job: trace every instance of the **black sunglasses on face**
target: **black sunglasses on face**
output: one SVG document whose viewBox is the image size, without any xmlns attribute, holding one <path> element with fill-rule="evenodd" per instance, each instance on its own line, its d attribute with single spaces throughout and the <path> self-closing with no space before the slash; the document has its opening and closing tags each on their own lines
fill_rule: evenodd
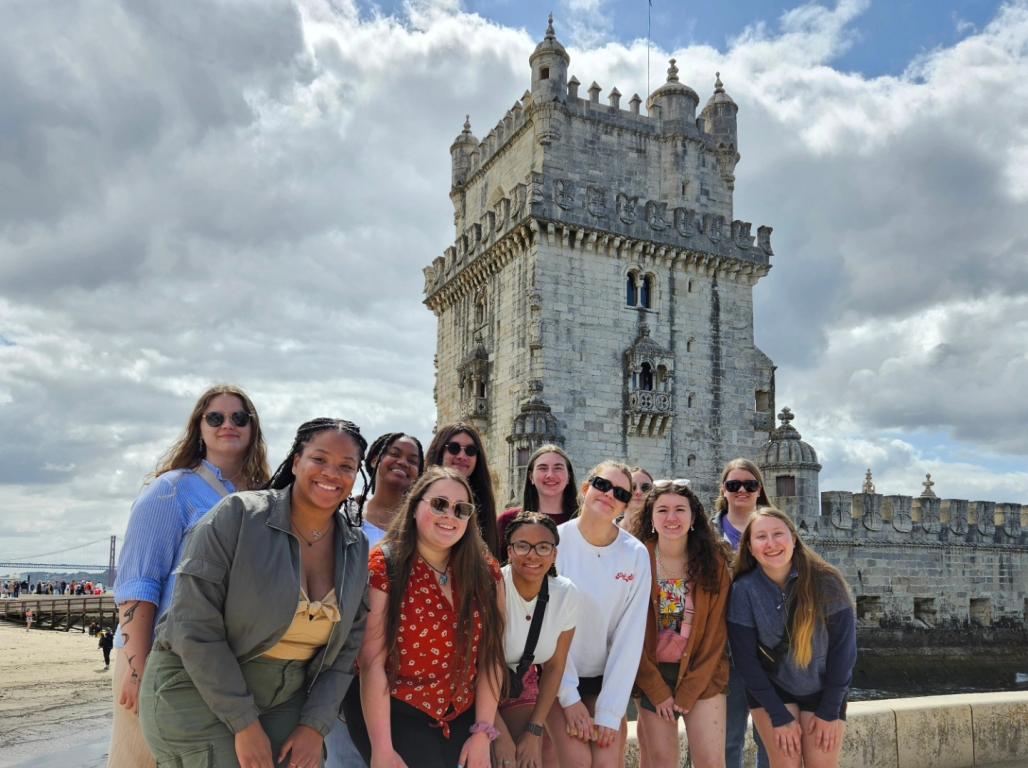
<svg viewBox="0 0 1028 768">
<path fill-rule="evenodd" d="M 466 446 L 454 441 L 445 444 L 445 449 L 450 455 L 457 456 L 463 451 L 467 457 L 472 458 L 477 456 L 479 452 L 478 448 L 473 443 Z"/>
<path fill-rule="evenodd" d="M 203 418 L 207 425 L 212 428 L 216 428 L 223 425 L 226 418 L 226 414 L 212 411 L 205 414 Z M 250 422 L 251 416 L 248 412 L 242 411 L 237 411 L 227 416 L 235 426 L 239 428 L 246 427 Z"/>
<path fill-rule="evenodd" d="M 628 503 L 632 498 L 632 494 L 629 490 L 616 486 L 610 481 L 602 477 L 597 476 L 592 478 L 588 481 L 591 486 L 601 493 L 612 492 L 614 498 L 623 503 Z"/>
<path fill-rule="evenodd" d="M 643 482 L 637 485 L 637 491 L 643 494 L 647 493 L 654 487 L 652 483 L 647 482 Z"/>
<path fill-rule="evenodd" d="M 727 491 L 733 493 L 738 492 L 742 488 L 751 493 L 757 491 L 760 487 L 760 483 L 756 480 L 736 480 L 727 480 L 724 482 L 724 486 Z"/>
</svg>

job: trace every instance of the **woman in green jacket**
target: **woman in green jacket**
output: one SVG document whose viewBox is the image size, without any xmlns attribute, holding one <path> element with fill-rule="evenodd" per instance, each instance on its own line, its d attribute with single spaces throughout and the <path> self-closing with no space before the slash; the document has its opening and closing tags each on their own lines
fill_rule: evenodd
<svg viewBox="0 0 1028 768">
<path fill-rule="evenodd" d="M 186 768 L 215 765 L 268 768 L 282 764 L 295 768 L 322 766 L 323 740 L 336 721 L 363 636 L 365 622 L 368 545 L 357 521 L 350 521 L 341 510 L 360 471 L 366 443 L 354 423 L 332 419 L 317 419 L 300 426 L 289 455 L 273 476 L 268 490 L 229 495 L 199 522 L 186 544 L 170 609 L 158 625 L 155 645 L 144 674 L 140 703 L 140 719 L 145 737 L 158 761 Z"/>
</svg>

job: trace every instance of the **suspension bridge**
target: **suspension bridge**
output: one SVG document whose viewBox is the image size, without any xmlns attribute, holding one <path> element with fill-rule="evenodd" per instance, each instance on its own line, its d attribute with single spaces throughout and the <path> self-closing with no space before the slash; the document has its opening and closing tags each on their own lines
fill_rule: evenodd
<svg viewBox="0 0 1028 768">
<path fill-rule="evenodd" d="M 117 537 L 113 535 L 109 537 L 109 547 L 108 560 L 106 564 L 67 562 L 38 562 L 42 558 L 51 558 L 98 544 L 108 540 L 107 538 L 95 540 L 58 550 L 45 553 L 7 558 L 0 557 L 0 568 L 8 568 L 22 570 L 57 571 L 79 571 L 103 573 L 104 577 L 103 581 L 109 586 L 113 585 L 116 577 L 116 555 Z"/>
</svg>

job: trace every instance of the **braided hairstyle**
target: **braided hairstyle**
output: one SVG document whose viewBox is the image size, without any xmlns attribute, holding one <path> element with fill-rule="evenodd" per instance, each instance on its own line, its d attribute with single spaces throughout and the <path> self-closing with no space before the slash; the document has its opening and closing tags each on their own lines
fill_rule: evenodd
<svg viewBox="0 0 1028 768">
<path fill-rule="evenodd" d="M 368 497 L 375 494 L 377 479 L 377 470 L 381 459 L 397 440 L 404 438 L 408 439 L 414 443 L 418 451 L 418 476 L 424 473 L 425 459 L 423 446 L 415 436 L 401 432 L 393 432 L 380 435 L 367 450 L 364 463 L 369 479 L 365 484 L 359 499 L 361 510 Z"/>
<path fill-rule="evenodd" d="M 557 526 L 553 519 L 545 513 L 521 511 L 508 525 L 505 535 L 505 544 L 508 548 L 511 543 L 511 538 L 514 532 L 525 525 L 541 525 L 551 533 L 555 547 L 559 544 L 560 538 Z M 555 578 L 557 574 L 555 562 L 546 574 Z"/>
<path fill-rule="evenodd" d="M 359 459 L 362 463 L 367 450 L 367 443 L 356 424 L 346 420 L 322 417 L 303 423 L 298 429 L 289 452 L 284 460 L 275 471 L 266 487 L 272 489 L 283 489 L 294 482 L 293 463 L 295 457 L 300 454 L 315 435 L 328 430 L 344 433 L 353 439 L 359 450 Z M 362 522 L 363 497 L 357 501 L 354 515 L 344 514 L 348 525 L 359 528 Z M 367 486 L 368 480 L 361 463 L 358 468 L 363 482 Z M 346 499 L 341 506 L 348 505 Z"/>
</svg>

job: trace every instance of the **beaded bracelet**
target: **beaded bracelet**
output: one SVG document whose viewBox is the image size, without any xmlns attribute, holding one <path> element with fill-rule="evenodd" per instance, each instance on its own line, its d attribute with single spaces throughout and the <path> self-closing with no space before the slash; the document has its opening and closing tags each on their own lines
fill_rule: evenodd
<svg viewBox="0 0 1028 768">
<path fill-rule="evenodd" d="M 487 722 L 477 722 L 469 728 L 471 734 L 482 733 L 486 734 L 490 742 L 494 741 L 500 734 L 499 730 L 492 724 Z"/>
</svg>

